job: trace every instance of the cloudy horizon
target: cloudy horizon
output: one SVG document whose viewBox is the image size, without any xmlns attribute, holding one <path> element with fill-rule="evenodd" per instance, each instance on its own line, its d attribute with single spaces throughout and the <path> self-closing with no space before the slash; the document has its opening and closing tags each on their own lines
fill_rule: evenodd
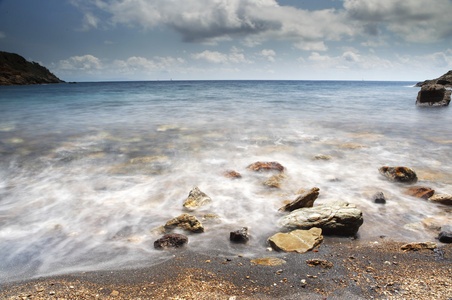
<svg viewBox="0 0 452 300">
<path fill-rule="evenodd" d="M 452 68 L 452 0 L 326 0 L 310 1 L 282 0 L 97 0 L 36 1 L 30 0 L 0 0 L 0 50 L 17 53 L 30 60 L 39 62 L 65 81 L 154 80 L 256 79 L 295 80 L 386 80 L 419 81 L 440 76 Z"/>
</svg>

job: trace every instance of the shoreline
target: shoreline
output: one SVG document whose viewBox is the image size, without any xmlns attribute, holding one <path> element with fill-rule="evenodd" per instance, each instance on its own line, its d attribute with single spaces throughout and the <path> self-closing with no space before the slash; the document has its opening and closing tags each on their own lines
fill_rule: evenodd
<svg viewBox="0 0 452 300">
<path fill-rule="evenodd" d="M 438 250 L 405 251 L 401 250 L 402 243 L 384 239 L 374 242 L 365 242 L 343 238 L 333 239 L 322 242 L 315 250 L 302 254 L 294 253 L 268 252 L 268 256 L 283 258 L 287 263 L 276 266 L 251 265 L 251 260 L 258 257 L 243 256 L 239 253 L 235 256 L 224 256 L 214 252 L 200 254 L 186 249 L 172 250 L 173 258 L 150 267 L 126 270 L 81 272 L 14 282 L 0 285 L 0 298 L 5 299 L 229 299 L 345 299 L 452 299 L 452 245 L 437 243 Z M 311 259 L 321 259 L 333 263 L 333 268 L 324 268 L 319 265 L 312 267 L 305 262 Z"/>
</svg>

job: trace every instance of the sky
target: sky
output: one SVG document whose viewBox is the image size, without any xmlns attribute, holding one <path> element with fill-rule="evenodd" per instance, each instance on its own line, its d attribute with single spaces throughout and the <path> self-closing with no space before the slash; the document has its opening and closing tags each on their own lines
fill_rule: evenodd
<svg viewBox="0 0 452 300">
<path fill-rule="evenodd" d="M 168 80 L 378 80 L 421 81 L 438 77 L 452 68 L 452 0 L 38 0 L 0 0 L 0 50 L 20 54 L 28 60 L 39 62 L 64 81 Z"/>
</svg>

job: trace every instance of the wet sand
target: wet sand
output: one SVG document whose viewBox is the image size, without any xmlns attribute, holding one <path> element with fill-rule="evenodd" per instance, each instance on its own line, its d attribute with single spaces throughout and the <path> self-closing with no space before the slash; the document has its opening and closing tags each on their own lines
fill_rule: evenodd
<svg viewBox="0 0 452 300">
<path fill-rule="evenodd" d="M 345 238 L 328 238 L 314 250 L 304 254 L 271 252 L 267 255 L 284 259 L 287 263 L 276 266 L 253 265 L 250 261 L 256 258 L 238 255 L 226 257 L 213 252 L 201 254 L 186 249 L 172 250 L 174 258 L 153 266 L 141 269 L 86 272 L 34 279 L 0 285 L 0 299 L 230 299 L 417 299 L 452 299 L 452 245 L 438 243 L 437 250 L 405 251 L 400 250 L 403 243 L 390 241 L 383 238 L 377 241 L 367 242 Z M 305 262 L 311 259 L 322 259 L 333 263 L 333 268 L 325 269 L 319 265 L 312 267 Z"/>
</svg>

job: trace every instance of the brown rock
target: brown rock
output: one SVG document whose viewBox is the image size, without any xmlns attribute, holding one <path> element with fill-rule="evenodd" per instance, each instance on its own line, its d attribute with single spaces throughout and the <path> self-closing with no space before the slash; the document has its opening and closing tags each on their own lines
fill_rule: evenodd
<svg viewBox="0 0 452 300">
<path fill-rule="evenodd" d="M 168 221 L 164 226 L 166 230 L 170 230 L 176 228 L 176 227 L 195 233 L 199 233 L 204 232 L 204 228 L 200 221 L 194 216 L 184 213 L 177 217 Z"/>
<path fill-rule="evenodd" d="M 416 105 L 421 106 L 448 106 L 450 102 L 451 98 L 451 91 L 447 89 L 441 84 L 427 84 L 422 86 L 418 94 L 417 98 Z"/>
<path fill-rule="evenodd" d="M 295 230 L 291 232 L 287 233 L 278 233 L 269 238 L 268 241 L 272 247 L 276 250 L 281 250 L 287 252 L 291 252 L 304 253 L 312 249 L 323 241 L 322 230 L 319 228 L 312 228 L 308 230 Z"/>
<path fill-rule="evenodd" d="M 384 166 L 379 169 L 379 170 L 381 174 L 391 181 L 405 183 L 409 184 L 414 183 L 416 183 L 418 179 L 416 173 L 411 169 L 407 167 L 397 166 L 399 167 L 392 167 Z"/>
<path fill-rule="evenodd" d="M 280 163 L 276 162 L 255 162 L 247 167 L 247 169 L 255 171 L 266 171 L 275 170 L 281 172 L 281 173 L 284 172 L 284 168 L 285 169 Z"/>
<path fill-rule="evenodd" d="M 256 264 L 270 266 L 275 266 L 285 264 L 286 262 L 285 260 L 273 257 L 267 257 L 263 258 L 260 258 L 252 260 L 251 261 L 252 264 Z"/>
<path fill-rule="evenodd" d="M 435 192 L 434 190 L 427 187 L 411 187 L 407 189 L 405 193 L 410 196 L 416 197 L 417 198 L 428 199 L 432 196 L 433 196 Z"/>
<path fill-rule="evenodd" d="M 223 173 L 224 177 L 231 178 L 240 178 L 242 177 L 241 174 L 233 170 L 228 170 Z"/>
<path fill-rule="evenodd" d="M 287 177 L 283 174 L 275 174 L 265 181 L 264 184 L 265 185 L 272 188 L 280 188 L 282 183 Z"/>
<path fill-rule="evenodd" d="M 444 226 L 451 225 L 452 225 L 452 217 L 446 216 L 436 216 L 434 217 L 430 217 L 423 220 L 422 219 L 422 223 L 426 228 L 434 230 L 441 230 Z"/>
<path fill-rule="evenodd" d="M 200 191 L 198 187 L 194 187 L 190 192 L 188 196 L 188 197 L 183 204 L 183 205 L 187 210 L 191 210 L 192 211 L 198 208 L 211 202 L 212 201 L 210 197 L 204 193 L 205 192 Z"/>
<path fill-rule="evenodd" d="M 438 195 L 434 195 L 429 198 L 429 201 L 446 205 L 452 205 L 452 195 L 448 194 L 436 194 Z"/>
<path fill-rule="evenodd" d="M 314 187 L 307 193 L 303 194 L 298 197 L 292 202 L 279 209 L 279 211 L 289 211 L 289 212 L 300 208 L 307 207 L 313 207 L 314 201 L 318 198 L 319 194 L 319 188 L 315 187 Z"/>
<path fill-rule="evenodd" d="M 437 244 L 432 242 L 413 242 L 415 243 L 411 243 L 403 245 L 401 248 L 404 251 L 412 251 L 429 250 L 433 250 L 437 248 Z"/>
<path fill-rule="evenodd" d="M 321 259 L 309 259 L 311 260 L 306 260 L 306 262 L 309 266 L 313 267 L 319 265 L 323 268 L 325 269 L 329 269 L 334 267 L 333 263 L 329 261 Z"/>
<path fill-rule="evenodd" d="M 184 246 L 187 242 L 188 244 L 188 238 L 185 236 L 180 234 L 172 233 L 174 234 L 169 234 L 165 235 L 159 239 L 154 242 L 154 248 L 159 249 L 174 248 L 178 248 Z"/>
</svg>

